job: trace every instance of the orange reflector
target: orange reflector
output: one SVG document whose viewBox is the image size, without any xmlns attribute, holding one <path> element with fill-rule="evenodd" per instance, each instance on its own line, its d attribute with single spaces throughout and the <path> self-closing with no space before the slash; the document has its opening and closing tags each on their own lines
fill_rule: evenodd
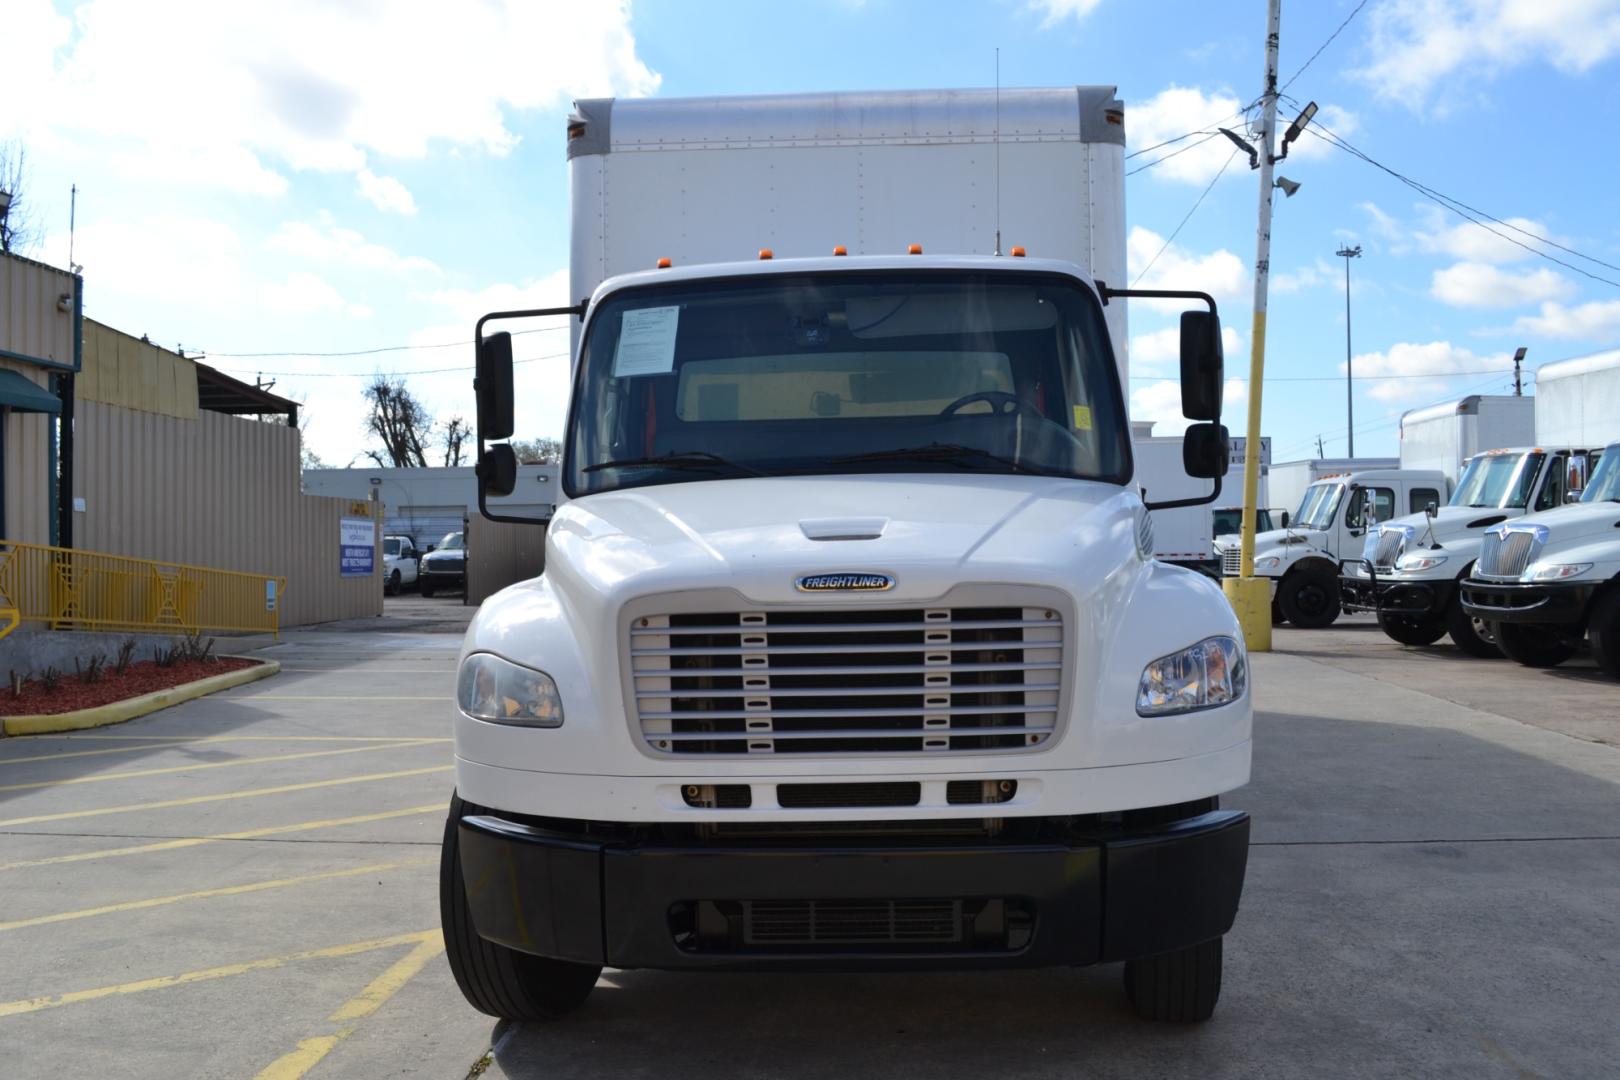
<svg viewBox="0 0 1620 1080">
<path fill-rule="evenodd" d="M 847 256 L 847 251 L 846 247 L 842 245 L 834 246 L 833 253 L 834 256 Z"/>
<path fill-rule="evenodd" d="M 908 254 L 915 255 L 919 255 L 923 253 L 922 245 L 914 243 L 908 246 Z"/>
<path fill-rule="evenodd" d="M 1011 249 L 1011 257 L 1026 257 L 1026 251 L 1024 247 L 1020 246 L 1013 246 Z"/>
<path fill-rule="evenodd" d="M 759 250 L 758 257 L 761 260 L 769 260 L 773 258 L 773 251 L 769 248 L 763 248 Z"/>
<path fill-rule="evenodd" d="M 660 257 L 655 264 L 658 269 L 666 269 L 671 268 L 672 262 L 669 257 Z"/>
</svg>

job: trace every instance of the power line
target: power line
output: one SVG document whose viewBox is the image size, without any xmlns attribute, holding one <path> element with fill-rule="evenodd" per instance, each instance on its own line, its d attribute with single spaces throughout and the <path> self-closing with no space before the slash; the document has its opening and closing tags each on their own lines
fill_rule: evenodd
<svg viewBox="0 0 1620 1080">
<path fill-rule="evenodd" d="M 414 345 L 410 344 L 383 346 L 357 350 L 320 352 L 296 351 L 252 352 L 206 352 L 205 356 L 239 359 L 258 358 L 337 358 L 363 356 L 394 352 L 462 347 L 474 344 L 471 339 L 461 341 Z M 567 324 L 513 331 L 513 336 L 567 329 Z"/>
<path fill-rule="evenodd" d="M 1404 412 L 1427 408 L 1483 391 L 1501 382 L 1501 378 L 1493 378 L 1459 392 L 1453 392 L 1426 404 L 1414 406 Z M 1394 419 L 1355 428 L 1357 434 L 1380 431 L 1399 424 L 1401 416 Z M 1296 452 L 1299 448 L 1308 449 L 1314 444 L 1315 438 L 1299 444 L 1293 444 L 1285 450 L 1276 451 L 1273 455 L 1278 457 Z M 1349 434 L 1348 429 L 1336 431 L 1326 436 L 1331 442 Z M 1436 378 L 1446 376 L 1411 376 Z"/>
<path fill-rule="evenodd" d="M 1214 138 L 1219 137 L 1219 131 L 1212 132 L 1193 132 L 1181 138 L 1189 137 L 1190 135 L 1203 134 L 1205 137 L 1194 143 L 1162 156 L 1134 169 L 1127 171 L 1126 176 L 1128 177 L 1147 170 L 1181 154 L 1197 148 Z"/>
<path fill-rule="evenodd" d="M 1279 94 L 1287 89 L 1328 47 L 1360 12 L 1366 5 L 1369 0 L 1362 0 L 1358 4 L 1316 51 L 1308 58 L 1306 62 L 1289 77 L 1279 90 Z"/>
<path fill-rule="evenodd" d="M 246 370 L 234 368 L 221 368 L 220 370 L 239 375 L 263 375 L 302 378 L 316 377 L 335 378 L 362 378 L 369 379 L 378 377 L 395 378 L 432 374 L 474 371 L 475 365 L 458 366 L 429 369 L 415 369 L 387 372 L 315 372 Z M 513 360 L 514 365 L 569 356 L 569 352 L 558 352 Z M 277 354 L 282 355 L 314 355 L 310 354 Z"/>
<path fill-rule="evenodd" d="M 1234 149 L 1218 171 L 1181 220 L 1174 230 L 1142 270 L 1131 283 L 1132 287 L 1138 284 L 1160 257 L 1173 242 L 1203 202 L 1239 152 Z"/>
</svg>

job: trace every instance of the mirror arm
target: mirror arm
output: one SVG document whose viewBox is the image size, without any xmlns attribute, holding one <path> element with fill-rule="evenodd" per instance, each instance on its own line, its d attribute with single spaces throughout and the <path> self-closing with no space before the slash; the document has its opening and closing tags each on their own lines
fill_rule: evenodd
<svg viewBox="0 0 1620 1080">
<path fill-rule="evenodd" d="M 562 307 L 500 311 L 488 313 L 478 319 L 475 325 L 475 356 L 483 344 L 483 330 L 486 323 L 497 320 L 565 315 L 573 316 L 583 321 L 588 305 L 588 300 L 581 300 L 578 304 Z M 482 467 L 486 445 L 482 430 L 478 430 L 476 442 L 475 471 L 478 510 L 485 519 L 498 522 L 521 524 L 544 524 L 544 519 L 521 517 L 494 512 L 488 507 L 484 479 L 479 471 Z"/>
<path fill-rule="evenodd" d="M 1213 478 L 1213 489 L 1207 496 L 1159 502 L 1149 502 L 1144 499 L 1144 508 L 1148 511 L 1206 505 L 1213 502 L 1220 497 L 1222 486 L 1222 478 L 1218 476 Z"/>
<path fill-rule="evenodd" d="M 1211 315 L 1218 315 L 1216 300 L 1207 292 L 1182 290 L 1136 289 L 1129 288 L 1119 289 L 1111 288 L 1104 281 L 1096 280 L 1095 284 L 1105 307 L 1113 297 L 1132 298 L 1188 299 L 1201 301 L 1206 304 Z"/>
</svg>

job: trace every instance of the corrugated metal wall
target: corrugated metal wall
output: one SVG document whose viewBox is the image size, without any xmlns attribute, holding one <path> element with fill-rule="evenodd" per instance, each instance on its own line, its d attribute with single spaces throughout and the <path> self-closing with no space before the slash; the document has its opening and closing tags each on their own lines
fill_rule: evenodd
<svg viewBox="0 0 1620 1080">
<path fill-rule="evenodd" d="M 83 367 L 77 378 L 75 391 L 77 400 L 98 402 L 188 419 L 198 415 L 198 392 L 195 364 L 182 356 L 86 318 L 84 325 Z"/>
<path fill-rule="evenodd" d="M 70 367 L 74 364 L 74 310 L 72 300 L 78 288 L 74 276 L 50 266 L 15 256 L 0 254 L 0 351 Z M 58 304 L 63 294 L 70 298 L 64 311 Z"/>
<path fill-rule="evenodd" d="M 382 614 L 381 577 L 339 577 L 339 519 L 369 514 L 370 504 L 300 493 L 298 432 L 285 426 L 200 411 L 190 420 L 90 401 L 79 401 L 75 431 L 75 495 L 84 499 L 85 510 L 75 514 L 75 548 L 287 577 L 282 619 L 283 626 Z"/>
<path fill-rule="evenodd" d="M 15 542 L 45 544 L 51 543 L 51 490 L 55 482 L 49 451 L 49 429 L 55 418 L 47 414 L 15 412 L 6 408 L 4 419 L 4 538 Z M 49 374 L 42 369 L 25 364 L 0 361 L 0 367 L 19 372 L 41 387 L 49 389 Z"/>
<path fill-rule="evenodd" d="M 491 521 L 476 513 L 468 515 L 466 531 L 467 561 L 465 602 L 470 605 L 480 605 L 487 597 L 511 584 L 537 576 L 543 571 L 546 525 L 522 525 Z"/>
</svg>

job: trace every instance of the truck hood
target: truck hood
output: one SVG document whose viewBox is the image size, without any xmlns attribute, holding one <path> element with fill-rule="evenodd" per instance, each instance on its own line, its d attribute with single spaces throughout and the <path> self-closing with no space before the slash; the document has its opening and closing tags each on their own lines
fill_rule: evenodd
<svg viewBox="0 0 1620 1080">
<path fill-rule="evenodd" d="M 1517 519 L 1512 525 L 1539 525 L 1548 529 L 1548 536 L 1540 557 L 1545 557 L 1548 553 L 1599 539 L 1612 541 L 1620 546 L 1620 503 L 1605 501 L 1601 502 L 1570 504 Z"/>
<path fill-rule="evenodd" d="M 1479 508 L 1446 506 L 1437 509 L 1432 528 L 1433 542 L 1444 546 L 1448 541 L 1464 538 L 1477 539 L 1489 528 L 1522 516 L 1525 511 L 1514 508 Z M 1425 515 L 1419 513 L 1397 518 L 1381 524 L 1386 527 L 1404 527 L 1412 530 L 1414 542 L 1423 541 L 1425 546 L 1429 546 L 1430 527 Z"/>
<path fill-rule="evenodd" d="M 1025 476 L 960 474 L 880 475 L 749 478 L 658 485 L 582 497 L 558 509 L 548 532 L 546 576 L 563 594 L 582 602 L 590 592 L 614 600 L 674 589 L 730 588 L 757 602 L 803 601 L 795 579 L 817 573 L 872 573 L 892 575 L 896 582 L 883 599 L 901 601 L 938 596 L 955 584 L 970 581 L 1017 581 L 1076 590 L 1086 580 L 1133 561 L 1139 502 L 1128 490 L 1111 484 Z"/>
</svg>

